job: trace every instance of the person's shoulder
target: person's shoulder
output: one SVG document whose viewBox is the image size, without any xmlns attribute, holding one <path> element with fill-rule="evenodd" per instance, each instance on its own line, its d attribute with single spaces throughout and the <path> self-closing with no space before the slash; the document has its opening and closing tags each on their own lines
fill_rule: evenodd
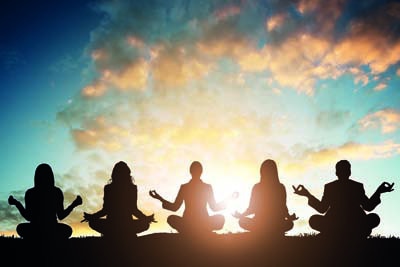
<svg viewBox="0 0 400 267">
<path fill-rule="evenodd" d="M 104 185 L 103 189 L 104 191 L 108 191 L 112 190 L 113 186 L 110 182 L 109 184 Z"/>
<path fill-rule="evenodd" d="M 26 190 L 26 193 L 30 193 L 35 191 L 35 188 L 33 187 L 29 188 Z"/>
<path fill-rule="evenodd" d="M 286 190 L 286 188 L 284 184 L 283 183 L 279 183 L 278 186 L 281 190 Z"/>
<path fill-rule="evenodd" d="M 363 187 L 363 184 L 360 182 L 350 179 L 349 180 L 348 179 L 349 183 L 356 187 Z"/>
<path fill-rule="evenodd" d="M 25 191 L 25 196 L 28 196 L 34 194 L 36 190 L 35 189 L 34 187 L 30 188 Z"/>
<path fill-rule="evenodd" d="M 324 191 L 331 190 L 336 190 L 335 187 L 336 189 L 339 185 L 339 180 L 334 180 L 330 182 L 327 182 L 324 186 Z"/>
</svg>

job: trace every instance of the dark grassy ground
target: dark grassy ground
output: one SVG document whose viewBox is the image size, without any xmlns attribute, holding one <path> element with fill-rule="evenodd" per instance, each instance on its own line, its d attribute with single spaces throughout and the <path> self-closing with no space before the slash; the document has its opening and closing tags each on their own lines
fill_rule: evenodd
<svg viewBox="0 0 400 267">
<path fill-rule="evenodd" d="M 400 238 L 373 237 L 362 242 L 352 242 L 345 240 L 334 242 L 329 242 L 316 236 L 290 236 L 278 238 L 262 238 L 256 235 L 248 233 L 216 235 L 205 235 L 195 238 L 175 234 L 159 233 L 139 237 L 135 240 L 129 239 L 109 240 L 99 237 L 72 238 L 61 243 L 42 240 L 38 242 L 30 242 L 18 238 L 0 237 L 0 243 L 2 262 L 1 266 L 400 266 L 399 258 L 400 250 Z M 4 264 L 7 260 L 10 264 Z"/>
</svg>

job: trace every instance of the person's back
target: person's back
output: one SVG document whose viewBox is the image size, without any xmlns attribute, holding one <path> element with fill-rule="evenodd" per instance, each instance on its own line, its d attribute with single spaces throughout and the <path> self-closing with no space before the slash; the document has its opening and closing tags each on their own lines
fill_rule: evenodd
<svg viewBox="0 0 400 267">
<path fill-rule="evenodd" d="M 205 183 L 200 180 L 191 180 L 191 181 L 181 186 L 183 201 L 184 199 L 185 207 L 183 217 L 188 218 L 199 218 L 208 216 L 207 206 L 210 200 L 211 196 L 212 190 L 210 185 Z"/>
<path fill-rule="evenodd" d="M 298 219 L 294 213 L 291 215 L 289 214 L 286 202 L 286 190 L 284 185 L 279 180 L 277 165 L 275 161 L 271 159 L 267 159 L 261 164 L 260 171 L 260 182 L 253 186 L 248 207 L 243 213 L 236 212 L 232 215 L 238 219 L 239 219 L 239 224 L 243 229 L 265 235 L 281 235 L 293 228 L 293 221 Z M 253 218 L 246 217 L 250 215 L 254 215 Z"/>
<path fill-rule="evenodd" d="M 104 186 L 103 207 L 96 212 L 91 214 L 84 212 L 84 218 L 81 222 L 88 221 L 91 228 L 105 236 L 113 238 L 129 237 L 135 237 L 136 234 L 147 230 L 152 222 L 155 222 L 154 218 L 154 214 L 147 216 L 137 208 L 137 186 L 133 183 L 130 169 L 126 162 L 120 161 L 114 165 L 111 175 L 110 183 Z M 137 219 L 133 219 L 134 215 Z"/>
<path fill-rule="evenodd" d="M 57 205 L 63 202 L 63 195 L 60 189 L 56 187 L 51 187 L 47 188 L 31 188 L 27 190 L 25 196 L 26 208 L 27 212 L 30 216 L 32 223 L 39 224 L 46 224 L 57 223 Z"/>
<path fill-rule="evenodd" d="M 226 208 L 226 202 L 216 203 L 211 185 L 203 182 L 200 178 L 202 173 L 202 166 L 200 162 L 195 161 L 190 165 L 191 180 L 187 183 L 181 185 L 177 195 L 175 201 L 171 202 L 166 200 L 162 197 L 154 190 L 149 191 L 150 196 L 161 201 L 163 208 L 172 211 L 177 211 L 184 203 L 185 207 L 182 217 L 175 215 L 170 215 L 167 220 L 168 224 L 179 232 L 194 233 L 200 232 L 202 233 L 221 229 L 223 227 L 225 220 L 224 216 L 220 215 L 214 215 L 210 216 L 208 213 L 208 207 L 215 212 Z"/>
<path fill-rule="evenodd" d="M 131 221 L 133 211 L 136 207 L 137 197 L 137 185 L 130 183 L 121 185 L 117 184 L 109 184 L 105 185 L 104 190 L 104 197 L 103 208 L 107 214 L 107 218 L 111 221 L 119 221 L 117 222 L 126 221 Z"/>
<path fill-rule="evenodd" d="M 263 219 L 274 220 L 282 220 L 286 217 L 288 212 L 286 204 L 286 196 L 285 187 L 281 183 L 277 184 L 279 185 L 271 186 L 261 182 L 254 185 L 252 194 L 254 194 L 254 198 L 252 201 L 251 205 L 254 205 L 254 210 L 255 218 L 263 220 Z"/>
</svg>

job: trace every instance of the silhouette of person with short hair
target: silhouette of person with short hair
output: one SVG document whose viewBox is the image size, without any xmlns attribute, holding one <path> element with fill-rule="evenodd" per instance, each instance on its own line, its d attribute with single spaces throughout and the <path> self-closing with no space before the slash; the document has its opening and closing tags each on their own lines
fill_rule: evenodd
<svg viewBox="0 0 400 267">
<path fill-rule="evenodd" d="M 130 169 L 126 163 L 121 161 L 114 165 L 111 176 L 110 183 L 104 186 L 103 204 L 103 208 L 92 214 L 84 212 L 84 218 L 81 222 L 88 221 L 90 227 L 101 234 L 106 237 L 120 237 L 124 236 L 129 237 L 136 237 L 138 233 L 140 233 L 149 229 L 150 223 L 155 222 L 154 214 L 148 216 L 138 209 L 137 204 L 138 195 L 137 186 L 133 183 Z M 138 219 L 133 219 L 132 215 L 133 215 Z"/>
<path fill-rule="evenodd" d="M 366 196 L 363 184 L 349 178 L 351 175 L 351 165 L 349 161 L 345 160 L 341 160 L 336 163 L 336 173 L 338 180 L 325 184 L 323 196 L 320 201 L 310 193 L 303 185 L 293 186 L 294 193 L 308 198 L 308 204 L 320 213 L 327 213 L 324 215 L 314 215 L 310 217 L 309 222 L 311 227 L 326 236 L 333 237 L 336 235 L 358 238 L 364 238 L 370 235 L 373 228 L 377 227 L 380 223 L 380 219 L 378 215 L 374 213 L 367 214 L 366 211 L 372 211 L 377 205 L 381 203 L 380 195 L 383 193 L 393 191 L 393 187 L 394 183 L 391 184 L 384 182 L 379 186 L 374 194 L 369 198 Z"/>
<path fill-rule="evenodd" d="M 60 239 L 68 239 L 72 234 L 72 228 L 68 225 L 63 223 L 59 223 L 58 220 L 62 220 L 68 216 L 75 207 L 82 204 L 82 200 L 79 194 L 76 198 L 65 210 L 64 207 L 64 196 L 62 191 L 59 187 L 55 186 L 55 181 L 53 172 L 51 166 L 45 163 L 42 163 L 36 167 L 34 178 L 34 186 L 25 192 L 25 207 L 11 195 L 8 197 L 8 204 L 16 206 L 22 216 L 29 222 L 19 224 L 16 229 L 19 236 L 25 239 L 41 239 L 45 238 Z"/>
<path fill-rule="evenodd" d="M 213 190 L 211 185 L 203 182 L 200 178 L 203 170 L 201 163 L 197 161 L 193 161 L 190 167 L 191 179 L 188 183 L 181 185 L 178 193 L 174 202 L 169 202 L 162 197 L 154 190 L 149 191 L 150 196 L 162 202 L 162 208 L 172 211 L 177 211 L 182 205 L 184 202 L 185 208 L 182 217 L 175 215 L 170 215 L 167 220 L 169 225 L 180 233 L 188 233 L 192 234 L 210 232 L 222 229 L 226 220 L 223 215 L 217 215 L 209 216 L 207 209 L 207 203 L 213 212 L 221 211 L 226 208 L 228 199 L 219 203 L 216 202 L 214 195 Z M 234 193 L 231 198 L 236 198 L 238 193 Z"/>
<path fill-rule="evenodd" d="M 253 232 L 274 235 L 284 235 L 285 233 L 293 228 L 293 221 L 297 219 L 295 212 L 291 216 L 288 212 L 286 201 L 286 190 L 284 185 L 280 182 L 276 162 L 271 159 L 267 159 L 262 164 L 260 170 L 260 182 L 254 185 L 252 189 L 249 205 L 247 209 L 242 213 L 236 212 L 232 215 L 239 219 L 239 225 L 244 229 Z M 246 216 L 254 215 L 253 219 Z"/>
</svg>

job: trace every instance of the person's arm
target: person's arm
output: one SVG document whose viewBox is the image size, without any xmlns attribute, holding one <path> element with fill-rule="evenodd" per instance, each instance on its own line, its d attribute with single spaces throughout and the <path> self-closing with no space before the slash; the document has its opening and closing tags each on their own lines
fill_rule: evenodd
<svg viewBox="0 0 400 267">
<path fill-rule="evenodd" d="M 253 186 L 251 193 L 251 194 L 248 207 L 242 214 L 236 213 L 236 215 L 241 215 L 238 217 L 245 217 L 251 215 L 255 213 L 255 206 L 257 205 L 256 196 L 256 186 Z"/>
<path fill-rule="evenodd" d="M 161 196 L 154 190 L 150 190 L 149 193 L 150 196 L 158 200 L 162 203 L 162 207 L 165 209 L 172 211 L 176 211 L 180 208 L 183 203 L 183 193 L 182 186 L 181 186 L 176 198 L 174 202 L 173 203 L 165 199 Z"/>
<path fill-rule="evenodd" d="M 184 198 L 183 193 L 183 187 L 181 186 L 174 202 L 172 203 L 164 199 L 163 199 L 162 203 L 162 207 L 165 209 L 172 211 L 176 211 L 180 208 L 183 203 Z"/>
<path fill-rule="evenodd" d="M 133 202 L 132 213 L 135 217 L 139 219 L 143 219 L 147 217 L 142 211 L 138 209 L 137 204 L 137 198 L 138 200 L 137 191 L 137 187 L 135 186 L 132 193 L 132 198 Z"/>
<path fill-rule="evenodd" d="M 216 202 L 213 190 L 211 186 L 209 186 L 208 191 L 208 203 L 212 211 L 216 212 L 221 210 L 225 209 L 227 205 L 227 201 L 222 201 L 218 203 Z"/>
<path fill-rule="evenodd" d="M 17 208 L 21 215 L 25 220 L 30 221 L 30 217 L 24 206 L 22 205 L 20 201 L 16 200 L 11 194 L 8 199 L 8 201 L 9 205 L 13 205 Z"/>
<path fill-rule="evenodd" d="M 377 207 L 381 202 L 380 195 L 383 193 L 390 192 L 394 190 L 393 188 L 394 184 L 395 183 L 390 184 L 386 182 L 383 182 L 377 189 L 373 195 L 369 199 L 365 194 L 364 187 L 363 190 L 363 201 L 361 205 L 365 211 L 371 211 Z"/>
<path fill-rule="evenodd" d="M 325 186 L 324 194 L 321 201 L 319 200 L 308 191 L 303 185 L 296 186 L 298 187 L 293 186 L 294 192 L 296 194 L 307 197 L 308 199 L 308 205 L 315 209 L 316 210 L 321 213 L 325 213 L 328 210 L 329 206 L 328 202 L 326 198 L 326 188 Z"/>
<path fill-rule="evenodd" d="M 61 189 L 56 189 L 58 190 L 57 197 L 57 216 L 59 220 L 63 220 L 65 218 L 71 213 L 74 208 L 82 204 L 82 198 L 78 195 L 74 201 L 73 201 L 65 210 L 63 205 L 64 199 L 64 197 L 62 192 Z"/>
</svg>

